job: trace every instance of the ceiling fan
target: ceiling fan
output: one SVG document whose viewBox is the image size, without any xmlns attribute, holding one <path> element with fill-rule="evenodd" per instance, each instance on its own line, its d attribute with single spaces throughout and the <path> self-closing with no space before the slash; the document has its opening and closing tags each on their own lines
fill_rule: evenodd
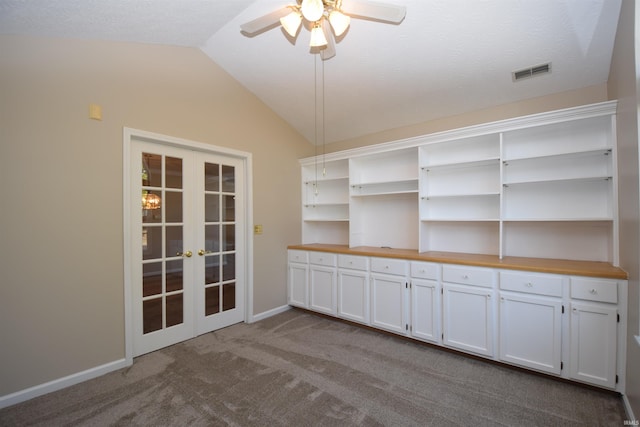
<svg viewBox="0 0 640 427">
<path fill-rule="evenodd" d="M 241 32 L 246 35 L 252 37 L 281 25 L 288 35 L 295 40 L 303 22 L 311 31 L 310 46 L 315 53 L 319 52 L 322 59 L 326 60 L 335 56 L 335 45 L 336 39 L 343 35 L 349 26 L 351 17 L 387 23 L 398 24 L 402 22 L 406 14 L 406 7 L 363 0 L 296 0 L 296 4 L 286 6 L 256 19 L 241 25 Z"/>
</svg>

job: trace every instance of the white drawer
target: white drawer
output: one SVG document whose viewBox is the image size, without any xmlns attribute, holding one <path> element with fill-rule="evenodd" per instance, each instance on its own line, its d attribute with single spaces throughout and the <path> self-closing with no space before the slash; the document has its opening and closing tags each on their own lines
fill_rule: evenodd
<svg viewBox="0 0 640 427">
<path fill-rule="evenodd" d="M 617 303 L 617 282 L 613 280 L 572 277 L 571 280 L 571 298 L 595 301 L 610 303 Z"/>
<path fill-rule="evenodd" d="M 306 251 L 296 250 L 289 250 L 288 253 L 288 261 L 291 262 L 307 263 L 308 261 L 308 254 Z"/>
<path fill-rule="evenodd" d="M 371 271 L 381 273 L 395 275 L 399 275 L 406 276 L 408 268 L 408 262 L 404 260 L 395 259 L 387 258 L 371 258 Z"/>
<path fill-rule="evenodd" d="M 510 272 L 500 271 L 500 289 L 504 290 L 520 292 L 543 295 L 558 297 L 562 296 L 563 277 L 551 275 L 540 275 L 528 273 L 516 272 Z"/>
<path fill-rule="evenodd" d="M 312 264 L 318 265 L 331 266 L 335 267 L 337 263 L 337 257 L 335 254 L 323 252 L 319 252 L 311 251 L 309 254 L 309 263 Z"/>
<path fill-rule="evenodd" d="M 369 260 L 368 258 L 363 256 L 345 255 L 338 255 L 338 266 L 341 268 L 353 269 L 358 270 L 368 270 Z"/>
<path fill-rule="evenodd" d="M 494 270 L 491 269 L 472 267 L 448 265 L 444 265 L 442 270 L 443 280 L 445 282 L 464 284 L 486 287 L 492 287 L 494 283 L 494 276 L 495 278 Z"/>
<path fill-rule="evenodd" d="M 427 262 L 423 262 L 411 261 L 411 277 L 418 278 L 437 280 L 438 278 L 438 264 L 434 263 Z"/>
</svg>

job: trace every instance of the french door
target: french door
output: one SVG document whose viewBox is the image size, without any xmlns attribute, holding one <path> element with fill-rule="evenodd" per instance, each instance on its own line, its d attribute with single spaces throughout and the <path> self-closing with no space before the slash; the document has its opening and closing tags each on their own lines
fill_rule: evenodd
<svg viewBox="0 0 640 427">
<path fill-rule="evenodd" d="M 130 147 L 130 178 L 131 275 L 133 334 L 133 356 L 141 355 L 219 328 L 243 321 L 245 282 L 244 213 L 245 207 L 243 159 L 150 142 L 140 139 L 132 139 Z"/>
</svg>

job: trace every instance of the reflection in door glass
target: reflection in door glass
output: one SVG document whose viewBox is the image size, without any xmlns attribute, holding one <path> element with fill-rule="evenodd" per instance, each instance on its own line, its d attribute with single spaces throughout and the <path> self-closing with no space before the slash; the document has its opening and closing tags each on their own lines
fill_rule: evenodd
<svg viewBox="0 0 640 427">
<path fill-rule="evenodd" d="M 219 294 L 220 290 L 220 286 L 213 286 L 205 289 L 205 315 L 210 315 L 215 314 L 219 312 L 220 300 Z"/>
<path fill-rule="evenodd" d="M 236 304 L 235 300 L 236 290 L 235 283 L 223 284 L 223 311 L 229 310 L 235 308 Z"/>
<path fill-rule="evenodd" d="M 219 164 L 205 163 L 205 191 L 213 191 L 220 192 L 219 177 L 220 173 L 219 172 Z"/>
<path fill-rule="evenodd" d="M 204 197 L 205 215 L 204 234 L 206 255 L 205 266 L 205 293 L 204 302 L 206 315 L 210 315 L 236 308 L 236 288 L 235 283 L 236 277 L 235 254 L 236 247 L 235 190 L 235 167 L 226 165 L 211 163 L 204 163 L 204 184 L 205 192 Z"/>
<path fill-rule="evenodd" d="M 223 244 L 223 251 L 231 251 L 235 250 L 235 224 L 228 224 L 223 226 L 223 236 L 222 240 Z"/>
<path fill-rule="evenodd" d="M 181 293 L 171 295 L 166 296 L 166 315 L 167 319 L 166 323 L 166 327 L 174 326 L 183 323 L 183 294 Z"/>
<path fill-rule="evenodd" d="M 160 258 L 162 257 L 162 227 L 149 227 L 143 227 L 142 232 L 142 246 L 143 260 L 146 260 Z"/>
<path fill-rule="evenodd" d="M 162 329 L 163 322 L 162 311 L 162 297 L 158 298 L 143 300 L 143 333 L 148 333 Z"/>
<path fill-rule="evenodd" d="M 143 264 L 143 297 L 161 294 L 162 290 L 162 263 L 160 262 L 151 263 Z"/>
<path fill-rule="evenodd" d="M 223 221 L 226 222 L 235 221 L 235 196 L 231 195 L 225 195 L 222 200 L 223 202 Z"/>
<path fill-rule="evenodd" d="M 168 157 L 166 159 L 166 188 L 182 189 L 182 159 L 178 158 Z"/>
<path fill-rule="evenodd" d="M 166 226 L 166 257 L 171 257 L 180 256 L 183 251 L 183 226 Z"/>
<path fill-rule="evenodd" d="M 222 192 L 235 192 L 235 168 L 232 166 L 222 165 L 222 173 L 223 177 Z"/>
<path fill-rule="evenodd" d="M 182 290 L 184 286 L 183 281 L 183 259 L 174 260 L 166 261 L 166 292 L 172 292 Z"/>
<path fill-rule="evenodd" d="M 183 251 L 183 161 L 179 158 L 147 153 L 142 153 L 142 206 L 142 243 L 142 313 L 143 333 L 145 334 L 184 323 L 184 275 L 183 258 L 176 259 Z"/>
<path fill-rule="evenodd" d="M 183 214 L 182 210 L 183 200 L 183 193 L 176 191 L 166 191 L 165 195 L 166 219 L 166 223 L 179 223 L 183 222 Z"/>
</svg>

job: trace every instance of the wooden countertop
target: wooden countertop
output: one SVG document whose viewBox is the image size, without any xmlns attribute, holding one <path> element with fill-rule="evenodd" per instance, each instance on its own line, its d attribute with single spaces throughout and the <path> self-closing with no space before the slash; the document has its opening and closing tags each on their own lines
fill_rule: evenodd
<svg viewBox="0 0 640 427">
<path fill-rule="evenodd" d="M 304 245 L 290 245 L 288 249 L 312 251 L 319 251 L 340 254 L 394 258 L 411 260 L 496 268 L 532 271 L 537 272 L 628 280 L 627 272 L 606 262 L 584 261 L 518 257 L 505 257 L 501 259 L 496 255 L 473 254 L 445 252 L 420 252 L 416 250 L 372 247 L 363 246 L 350 248 L 346 245 L 320 244 L 308 244 Z"/>
</svg>

